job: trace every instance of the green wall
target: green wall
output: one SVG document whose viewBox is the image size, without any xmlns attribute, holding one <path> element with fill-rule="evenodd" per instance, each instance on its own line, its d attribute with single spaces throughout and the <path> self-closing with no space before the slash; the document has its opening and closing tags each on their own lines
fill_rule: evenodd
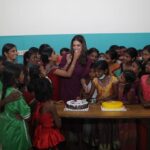
<svg viewBox="0 0 150 150">
<path fill-rule="evenodd" d="M 111 34 L 83 34 L 87 42 L 87 44 L 88 48 L 95 47 L 101 52 L 105 52 L 110 46 L 115 44 L 118 45 L 122 45 L 128 47 L 134 47 L 138 49 L 142 49 L 145 45 L 150 44 L 150 33 L 113 33 Z M 14 43 L 17 47 L 18 50 L 26 50 L 33 46 L 38 47 L 42 44 L 45 43 L 49 44 L 50 45 L 54 48 L 57 53 L 59 53 L 59 50 L 63 47 L 70 47 L 70 43 L 72 38 L 74 35 L 74 34 L 58 34 L 54 35 L 36 35 L 8 36 L 0 36 L 0 49 L 2 49 L 2 46 L 6 43 Z M 19 62 L 22 62 L 22 56 L 19 56 L 18 59 Z"/>
</svg>

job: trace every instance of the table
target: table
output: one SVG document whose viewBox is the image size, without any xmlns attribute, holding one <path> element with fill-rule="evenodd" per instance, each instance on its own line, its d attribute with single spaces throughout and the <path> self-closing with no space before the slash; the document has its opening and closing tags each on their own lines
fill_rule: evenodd
<svg viewBox="0 0 150 150">
<path fill-rule="evenodd" d="M 111 112 L 101 111 L 100 106 L 100 104 L 90 104 L 89 107 L 89 111 L 85 112 L 69 111 L 64 111 L 64 107 L 65 107 L 64 103 L 58 103 L 60 104 L 56 104 L 57 111 L 59 116 L 62 118 L 91 118 L 96 119 L 101 118 L 106 119 L 104 118 L 113 119 L 122 119 L 120 118 L 129 119 L 139 119 L 150 118 L 150 108 L 145 108 L 141 105 L 126 105 L 127 111 L 121 112 Z"/>
</svg>

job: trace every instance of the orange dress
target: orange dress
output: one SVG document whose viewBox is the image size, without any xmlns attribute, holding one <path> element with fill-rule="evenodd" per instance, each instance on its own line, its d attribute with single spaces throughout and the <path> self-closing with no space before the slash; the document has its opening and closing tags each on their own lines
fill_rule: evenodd
<svg viewBox="0 0 150 150">
<path fill-rule="evenodd" d="M 59 129 L 55 127 L 53 118 L 51 114 L 51 113 L 48 112 L 43 114 L 40 114 L 40 108 L 42 107 L 42 103 L 38 103 L 37 106 L 35 113 L 33 115 L 33 120 L 31 121 L 38 121 L 38 124 L 36 128 L 35 127 L 35 131 L 33 141 L 33 146 L 34 146 L 39 149 L 44 149 L 53 148 L 55 147 L 60 143 L 64 141 L 64 136 L 60 133 Z"/>
<path fill-rule="evenodd" d="M 97 90 L 98 96 L 99 99 L 106 98 L 112 95 L 113 93 L 112 94 L 113 90 L 113 86 L 112 85 L 118 81 L 116 77 L 114 76 L 109 76 L 108 80 L 106 82 L 104 86 L 101 81 L 97 78 L 95 78 L 93 79 L 93 83 L 95 86 Z"/>
</svg>

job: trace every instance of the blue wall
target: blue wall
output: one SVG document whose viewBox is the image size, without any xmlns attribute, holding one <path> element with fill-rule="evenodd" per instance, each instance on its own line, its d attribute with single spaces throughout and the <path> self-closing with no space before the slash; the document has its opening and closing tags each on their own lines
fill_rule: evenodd
<svg viewBox="0 0 150 150">
<path fill-rule="evenodd" d="M 122 45 L 128 47 L 134 47 L 138 49 L 142 49 L 145 45 L 150 44 L 150 33 L 114 33 L 110 34 L 83 34 L 87 42 L 88 49 L 89 48 L 94 47 L 98 48 L 100 52 L 105 52 L 110 46 L 114 44 L 118 45 Z M 45 43 L 49 44 L 50 45 L 54 48 L 57 53 L 59 53 L 59 50 L 63 47 L 70 47 L 70 43 L 72 38 L 74 35 L 75 34 L 62 34 L 58 35 L 35 35 L 15 36 L 0 36 L 0 50 L 5 43 L 14 43 L 17 47 L 18 50 L 26 50 L 33 46 L 38 47 L 42 44 Z M 18 61 L 21 62 L 22 60 L 22 56 L 19 56 Z"/>
</svg>

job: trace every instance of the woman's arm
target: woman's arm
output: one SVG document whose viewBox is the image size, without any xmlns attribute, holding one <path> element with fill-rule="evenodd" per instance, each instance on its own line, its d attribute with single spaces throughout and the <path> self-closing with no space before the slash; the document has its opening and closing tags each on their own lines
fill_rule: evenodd
<svg viewBox="0 0 150 150">
<path fill-rule="evenodd" d="M 71 77 L 71 76 L 73 72 L 77 61 L 81 54 L 81 52 L 77 51 L 75 51 L 74 54 L 73 60 L 72 61 L 68 69 L 69 70 L 56 69 L 54 72 L 54 74 L 59 76 L 66 77 Z"/>
</svg>

